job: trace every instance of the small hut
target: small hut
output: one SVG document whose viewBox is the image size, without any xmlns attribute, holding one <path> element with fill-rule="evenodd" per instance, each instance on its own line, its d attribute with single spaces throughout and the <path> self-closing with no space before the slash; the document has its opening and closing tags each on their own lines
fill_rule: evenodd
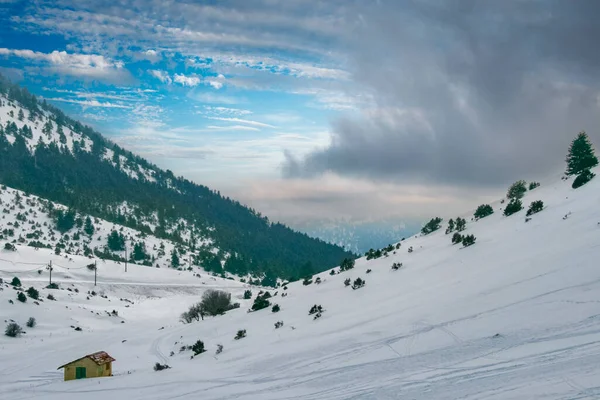
<svg viewBox="0 0 600 400">
<path fill-rule="evenodd" d="M 56 368 L 59 369 L 64 368 L 64 381 L 87 378 L 112 376 L 112 362 L 116 360 L 104 351 L 100 351 L 75 360 Z"/>
</svg>

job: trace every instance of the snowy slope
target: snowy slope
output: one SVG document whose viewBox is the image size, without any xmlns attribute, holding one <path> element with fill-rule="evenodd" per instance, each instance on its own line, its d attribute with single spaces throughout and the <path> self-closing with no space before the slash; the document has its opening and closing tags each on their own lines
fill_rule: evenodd
<svg viewBox="0 0 600 400">
<path fill-rule="evenodd" d="M 93 141 L 83 133 L 78 133 L 67 124 L 59 125 L 57 121 L 57 117 L 47 110 L 40 109 L 35 113 L 22 106 L 17 102 L 9 100 L 6 95 L 0 94 L 0 127 L 6 135 L 8 141 L 13 144 L 17 135 L 23 136 L 27 147 L 32 153 L 40 143 L 48 144 L 53 143 L 65 151 L 73 152 L 76 142 L 83 151 L 91 152 Z M 47 210 L 43 210 L 38 197 L 9 188 L 0 190 L 0 205 L 10 205 L 3 207 L 3 217 L 0 225 L 1 231 L 7 228 L 5 224 L 15 222 L 14 218 L 17 213 L 25 214 L 30 207 L 35 213 L 47 214 Z M 165 226 L 165 231 L 171 234 L 177 231 L 183 242 L 189 245 L 192 236 L 195 240 L 194 244 L 196 248 L 211 251 L 219 250 L 212 245 L 212 241 L 201 228 L 185 220 L 181 219 Z M 119 212 L 126 216 L 133 216 L 147 227 L 154 230 L 158 224 L 158 217 L 156 212 L 148 215 L 140 210 L 135 204 L 122 203 L 107 207 L 107 211 Z M 155 176 L 156 171 L 145 168 L 120 154 L 118 167 L 131 178 L 156 182 Z M 116 167 L 114 151 L 108 148 L 103 148 L 103 158 Z M 27 204 L 27 209 L 23 209 L 14 199 L 18 192 L 20 197 L 29 196 L 33 204 Z M 102 220 L 99 233 L 106 233 L 102 231 L 112 224 Z M 170 246 L 166 254 L 168 259 L 174 244 L 170 241 L 164 241 L 166 246 Z M 125 228 L 130 236 L 138 236 L 139 232 Z M 55 239 L 44 242 L 54 247 L 59 240 Z M 98 245 L 103 246 L 98 239 L 98 243 L 90 243 L 90 248 Z M 158 265 L 168 265 L 168 260 L 164 263 L 159 260 Z M 14 230 L 20 234 L 26 227 Z M 153 246 L 160 240 L 149 240 Z M 54 203 L 59 208 L 65 209 L 65 207 Z M 158 257 L 154 248 L 153 256 Z M 28 239 L 20 243 L 29 243 Z M 29 132 L 29 137 L 22 133 Z M 72 249 L 77 254 L 78 249 Z"/>
<path fill-rule="evenodd" d="M 158 266 L 162 268 L 171 266 L 171 254 L 176 247 L 189 251 L 189 246 L 179 245 L 167 239 L 160 239 L 152 235 L 142 233 L 136 230 L 100 219 L 92 217 L 94 232 L 91 236 L 85 233 L 83 227 L 76 226 L 67 232 L 65 236 L 56 230 L 56 224 L 49 214 L 49 204 L 55 209 L 67 210 L 67 207 L 3 185 L 0 189 L 0 244 L 9 243 L 41 247 L 39 245 L 48 246 L 54 250 L 58 244 L 62 248 L 61 252 L 66 253 L 64 257 L 68 259 L 72 255 L 84 255 L 84 249 L 105 251 L 109 234 L 113 231 L 117 231 L 125 237 L 128 250 L 128 258 L 130 258 L 134 244 L 138 242 L 144 242 L 146 254 L 153 259 L 152 266 Z M 194 264 L 189 253 L 180 255 L 181 268 L 187 268 Z M 210 239 L 199 239 L 195 244 L 200 247 L 212 248 Z M 110 253 L 125 259 L 125 251 Z M 127 214 L 127 204 L 122 207 L 122 214 Z M 87 215 L 79 213 L 78 217 L 85 221 Z"/>
<path fill-rule="evenodd" d="M 125 275 L 116 266 L 109 284 L 101 283 L 98 288 L 114 296 L 107 305 L 104 298 L 89 299 L 60 290 L 58 302 L 8 304 L 17 293 L 5 284 L 0 292 L 0 317 L 23 323 L 33 314 L 40 324 L 19 338 L 0 337 L 0 393 L 11 399 L 103 399 L 108 395 L 115 399 L 443 399 L 579 399 L 600 397 L 600 230 L 600 177 L 577 190 L 570 189 L 570 182 L 558 181 L 528 192 L 523 202 L 526 208 L 532 200 L 542 199 L 546 208 L 526 223 L 525 210 L 505 218 L 495 203 L 494 214 L 477 222 L 468 222 L 466 232 L 477 237 L 476 244 L 465 249 L 453 244 L 442 229 L 428 236 L 407 238 L 396 253 L 374 260 L 359 259 L 352 270 L 335 275 L 321 274 L 322 283 L 305 286 L 297 281 L 271 299 L 282 307 L 278 314 L 268 309 L 247 313 L 251 301 L 239 300 L 243 307 L 221 316 L 183 326 L 177 316 L 200 295 L 185 287 L 166 285 L 178 282 L 178 270 L 151 269 L 157 276 Z M 74 358 L 103 349 L 118 360 L 113 364 L 114 377 L 65 382 L 56 367 Z M 190 351 L 179 353 L 179 346 L 192 344 L 202 338 L 208 351 L 190 360 Z M 69 271 L 81 294 L 93 289 L 88 271 L 82 270 L 85 277 Z M 25 286 L 40 279 L 35 272 L 0 272 L 3 279 L 21 276 Z M 243 289 L 238 282 L 212 281 L 239 297 Z M 344 279 L 366 278 L 366 286 L 356 290 L 344 286 Z M 93 314 L 93 310 L 111 310 L 117 303 L 122 325 L 117 318 Z M 316 321 L 307 312 L 316 303 L 326 310 Z M 25 271 L 29 268 L 0 261 L 0 270 Z M 158 373 L 151 369 L 155 362 L 168 363 L 172 368 Z M 247 329 L 247 338 L 234 340 L 237 330 Z M 394 272 L 389 266 L 400 261 L 404 267 Z M 74 324 L 86 325 L 80 333 L 69 327 Z M 222 354 L 214 355 L 217 344 L 225 346 Z M 124 296 L 132 299 L 135 305 L 115 299 Z M 275 330 L 275 321 L 284 321 L 284 327 Z"/>
</svg>

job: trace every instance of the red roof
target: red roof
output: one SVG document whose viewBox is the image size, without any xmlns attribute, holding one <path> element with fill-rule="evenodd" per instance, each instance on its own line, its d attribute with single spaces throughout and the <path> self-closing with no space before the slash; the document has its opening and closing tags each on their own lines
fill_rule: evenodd
<svg viewBox="0 0 600 400">
<path fill-rule="evenodd" d="M 105 364 L 116 360 L 109 355 L 109 354 L 104 351 L 98 351 L 100 352 L 93 353 L 80 358 L 65 364 L 57 368 L 60 369 L 68 365 L 83 359 L 88 358 L 89 358 L 98 365 L 103 365 Z"/>
</svg>

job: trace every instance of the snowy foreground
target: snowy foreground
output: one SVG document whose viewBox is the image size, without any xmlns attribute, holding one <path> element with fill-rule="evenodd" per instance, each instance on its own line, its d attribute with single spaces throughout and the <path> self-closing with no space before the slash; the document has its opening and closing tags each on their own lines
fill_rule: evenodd
<svg viewBox="0 0 600 400">
<path fill-rule="evenodd" d="M 502 216 L 499 202 L 493 205 L 496 214 L 473 223 L 467 213 L 467 233 L 474 233 L 478 241 L 471 247 L 453 246 L 443 229 L 428 236 L 406 239 L 395 255 L 370 261 L 360 259 L 353 270 L 336 275 L 321 274 L 322 284 L 305 286 L 300 282 L 289 285 L 287 297 L 281 298 L 282 289 L 272 301 L 281 305 L 280 313 L 272 313 L 270 308 L 247 314 L 252 300 L 242 300 L 243 283 L 203 276 L 199 279 L 178 271 L 132 266 L 126 274 L 120 265 L 105 263 L 100 284 L 94 289 L 92 272 L 84 268 L 87 260 L 74 257 L 73 269 L 54 273 L 54 280 L 75 291 L 41 289 L 48 278 L 46 270 L 40 275 L 34 267 L 0 260 L 0 276 L 6 281 L 18 275 L 25 287 L 36 286 L 44 299 L 52 291 L 58 301 L 18 303 L 14 289 L 4 284 L 0 293 L 0 319 L 14 319 L 23 326 L 30 315 L 38 319 L 38 325 L 19 338 L 0 337 L 0 399 L 145 399 L 591 399 L 600 397 L 600 176 L 578 190 L 570 189 L 571 182 L 560 181 L 528 192 L 523 202 L 526 209 L 532 200 L 542 199 L 547 207 L 525 224 L 525 209 L 510 217 Z M 177 317 L 209 287 L 227 289 L 242 306 L 221 316 L 183 326 Z M 114 377 L 63 382 L 59 365 L 102 349 L 118 360 L 113 365 Z M 47 262 L 51 254 L 20 247 L 17 253 L 0 252 L 0 258 Z M 179 353 L 180 346 L 192 344 L 202 338 L 208 351 L 190 360 L 190 351 Z M 355 291 L 343 285 L 344 279 L 366 278 L 366 286 Z M 320 304 L 326 310 L 318 321 L 307 314 L 313 304 Z M 172 369 L 156 372 L 152 368 L 155 362 L 168 363 Z M 233 339 L 239 329 L 247 329 L 247 338 Z M 389 267 L 396 261 L 405 265 L 396 272 Z M 86 297 L 92 289 L 108 297 Z M 224 345 L 223 353 L 215 355 L 217 344 Z M 282 329 L 273 328 L 276 321 L 284 321 Z M 114 308 L 119 316 L 107 316 Z"/>
</svg>

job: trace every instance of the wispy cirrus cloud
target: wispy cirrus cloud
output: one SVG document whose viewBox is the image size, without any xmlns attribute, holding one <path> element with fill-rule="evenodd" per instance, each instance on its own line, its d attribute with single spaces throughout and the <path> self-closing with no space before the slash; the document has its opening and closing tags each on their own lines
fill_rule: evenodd
<svg viewBox="0 0 600 400">
<path fill-rule="evenodd" d="M 202 111 L 196 112 L 199 114 L 204 114 L 227 115 L 234 115 L 238 116 L 249 115 L 253 114 L 253 112 L 249 110 L 234 108 L 218 106 L 204 106 Z"/>
<path fill-rule="evenodd" d="M 51 101 L 55 101 L 76 104 L 80 105 L 85 108 L 89 107 L 112 108 L 131 109 L 132 107 L 126 105 L 108 102 L 101 102 L 97 100 L 78 100 L 62 98 L 46 98 L 46 100 Z"/>
<path fill-rule="evenodd" d="M 258 121 L 236 118 L 238 117 L 207 117 L 208 119 L 229 122 L 239 123 L 252 126 L 264 128 L 276 128 L 275 126 L 264 123 Z"/>
<path fill-rule="evenodd" d="M 98 80 L 117 83 L 129 80 L 131 77 L 130 72 L 123 68 L 124 64 L 120 61 L 114 61 L 101 55 L 93 54 L 74 54 L 63 51 L 54 51 L 50 53 L 46 53 L 24 49 L 16 49 L 0 48 L 0 56 L 24 58 L 23 59 L 41 63 L 46 70 L 51 72 L 89 80 Z"/>
<path fill-rule="evenodd" d="M 205 127 L 210 130 L 217 131 L 252 131 L 257 132 L 261 130 L 255 127 L 243 125 L 224 125 L 220 126 L 214 125 L 209 125 Z"/>
</svg>

